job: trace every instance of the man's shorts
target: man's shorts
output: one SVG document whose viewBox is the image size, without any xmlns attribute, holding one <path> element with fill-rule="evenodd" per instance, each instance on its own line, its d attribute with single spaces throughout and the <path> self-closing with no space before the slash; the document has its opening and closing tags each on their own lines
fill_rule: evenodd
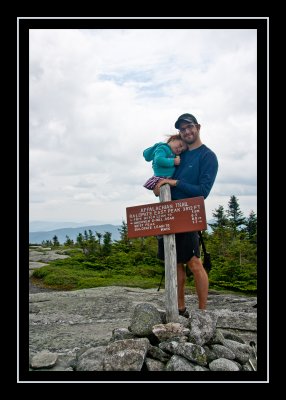
<svg viewBox="0 0 286 400">
<path fill-rule="evenodd" d="M 187 232 L 183 233 L 179 233 L 175 234 L 176 247 L 177 259 L 177 263 L 186 263 L 194 256 L 200 257 L 200 248 L 199 237 L 198 232 Z M 158 240 L 158 257 L 160 260 L 164 260 L 164 241 L 162 236 Z"/>
</svg>

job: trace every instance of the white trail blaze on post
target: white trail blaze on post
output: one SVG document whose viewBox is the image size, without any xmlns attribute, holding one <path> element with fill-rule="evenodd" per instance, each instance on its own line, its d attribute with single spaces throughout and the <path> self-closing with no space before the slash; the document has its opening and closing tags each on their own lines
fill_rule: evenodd
<svg viewBox="0 0 286 400">
<path fill-rule="evenodd" d="M 163 235 L 164 244 L 165 264 L 165 294 L 166 316 L 167 323 L 170 322 L 178 322 L 179 319 L 177 297 L 177 260 L 176 251 L 175 234 L 171 234 L 167 235 Z M 170 188 L 169 184 L 165 184 L 160 187 L 160 202 L 171 201 L 171 195 Z"/>
</svg>

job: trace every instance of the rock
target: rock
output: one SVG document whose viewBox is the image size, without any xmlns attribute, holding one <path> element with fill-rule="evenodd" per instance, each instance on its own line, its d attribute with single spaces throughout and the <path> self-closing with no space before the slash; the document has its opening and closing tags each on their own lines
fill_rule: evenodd
<svg viewBox="0 0 286 400">
<path fill-rule="evenodd" d="M 52 368 L 55 364 L 57 360 L 58 356 L 58 354 L 49 352 L 50 351 L 42 351 L 33 356 L 31 362 L 31 366 L 33 369 L 48 368 Z"/>
<path fill-rule="evenodd" d="M 255 318 L 257 312 L 253 312 L 252 301 L 237 301 L 237 295 L 223 294 L 215 296 L 216 301 L 210 304 L 210 312 L 196 311 L 197 301 L 196 295 L 186 295 L 186 303 L 191 312 L 191 318 L 185 319 L 191 328 L 196 327 L 196 335 L 199 343 L 203 343 L 212 336 L 207 344 L 203 347 L 190 341 L 194 339 L 184 325 L 170 323 L 162 326 L 165 305 L 164 291 L 159 292 L 155 289 L 147 289 L 116 287 L 107 287 L 68 291 L 58 291 L 30 294 L 30 318 L 29 331 L 31 362 L 31 370 L 68 371 L 74 370 L 83 371 L 148 371 L 189 370 L 193 371 L 222 370 L 249 370 L 248 358 L 253 356 L 253 351 L 240 336 L 247 334 L 249 340 L 256 342 Z M 151 333 L 158 323 L 162 330 L 161 340 L 169 340 L 151 347 L 150 335 L 139 340 L 138 336 Z M 127 329 L 140 315 L 145 317 L 143 324 L 133 332 Z M 243 312 L 238 310 L 239 304 L 243 304 L 244 309 L 240 329 L 237 329 L 237 320 Z M 48 352 L 45 356 L 37 360 L 43 348 Z M 217 327 L 220 315 L 223 319 L 219 322 L 224 328 Z M 176 356 L 167 368 L 169 359 Z M 201 314 L 208 315 L 207 318 L 199 318 Z M 230 307 L 225 313 L 227 300 Z M 54 358 L 50 360 L 50 353 Z M 228 360 L 234 356 L 235 360 Z M 73 361 L 59 361 L 69 359 Z M 204 325 L 209 323 L 210 327 Z"/>
<path fill-rule="evenodd" d="M 101 287 L 72 291 L 53 291 L 41 293 L 30 294 L 29 299 L 30 303 L 33 307 L 30 313 L 29 335 L 30 339 L 30 351 L 39 352 L 44 348 L 53 351 L 66 353 L 77 347 L 107 345 L 112 335 L 112 331 L 117 328 L 128 328 L 134 310 L 137 304 L 144 302 L 152 304 L 158 309 L 165 309 L 164 290 L 159 292 L 155 289 L 146 289 L 119 287 Z M 226 299 L 231 299 L 232 295 L 215 295 L 216 302 L 208 308 L 215 307 L 214 312 L 225 306 Z M 235 334 L 239 336 L 246 332 L 248 333 L 248 342 L 252 340 L 257 343 L 256 330 L 244 331 L 243 323 L 240 330 L 234 329 Z M 186 295 L 186 301 L 189 309 L 195 309 L 197 302 L 196 295 Z M 253 309 L 250 305 L 249 312 L 245 312 L 245 321 L 250 315 L 252 328 L 254 327 Z M 230 309 L 228 315 L 235 315 L 240 312 Z M 231 332 L 232 328 L 228 327 L 226 331 Z M 234 304 L 230 302 L 230 307 Z"/>
</svg>

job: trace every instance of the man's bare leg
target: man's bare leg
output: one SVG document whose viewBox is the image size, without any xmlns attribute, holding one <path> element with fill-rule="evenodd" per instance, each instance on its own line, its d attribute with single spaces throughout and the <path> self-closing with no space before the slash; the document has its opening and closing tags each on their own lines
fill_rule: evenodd
<svg viewBox="0 0 286 400">
<path fill-rule="evenodd" d="M 206 309 L 207 300 L 209 283 L 208 276 L 202 264 L 202 263 L 201 259 L 195 256 L 193 256 L 189 262 L 187 264 L 190 269 L 193 273 L 196 290 L 198 297 L 199 305 L 199 309 Z"/>
</svg>

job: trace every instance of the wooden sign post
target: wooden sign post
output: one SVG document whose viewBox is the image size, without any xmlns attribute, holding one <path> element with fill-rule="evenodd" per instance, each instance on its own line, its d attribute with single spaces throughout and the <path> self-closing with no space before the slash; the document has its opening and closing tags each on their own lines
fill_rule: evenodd
<svg viewBox="0 0 286 400">
<path fill-rule="evenodd" d="M 156 203 L 126 208 L 127 216 L 128 238 L 134 238 L 139 237 L 163 235 L 165 259 L 165 286 L 166 316 L 167 322 L 178 322 L 177 289 L 177 261 L 175 239 L 174 233 L 198 231 L 207 229 L 204 202 L 204 197 L 197 197 L 171 201 L 170 186 L 166 184 L 160 187 L 160 203 Z"/>
<path fill-rule="evenodd" d="M 166 315 L 166 322 L 178 322 L 179 319 L 177 297 L 177 262 L 176 249 L 175 234 L 169 234 L 167 235 L 163 235 L 164 244 L 165 264 L 165 293 Z M 171 201 L 171 195 L 170 188 L 169 184 L 165 184 L 160 187 L 160 202 Z"/>
</svg>

